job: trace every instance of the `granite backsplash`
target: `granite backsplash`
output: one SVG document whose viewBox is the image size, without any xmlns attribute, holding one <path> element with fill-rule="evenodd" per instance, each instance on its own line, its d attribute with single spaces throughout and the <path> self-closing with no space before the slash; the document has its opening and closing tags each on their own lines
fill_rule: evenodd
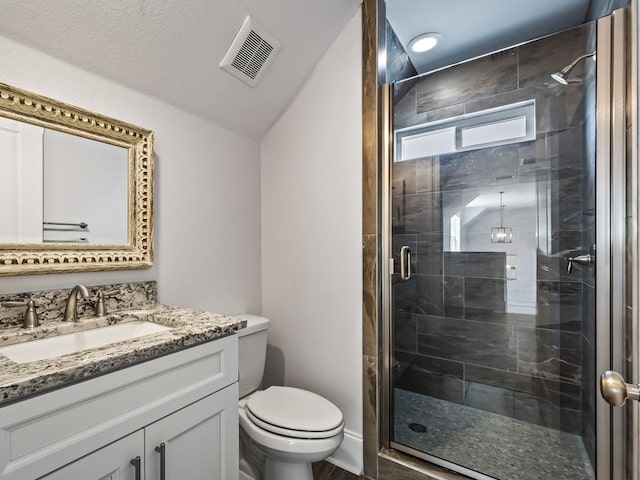
<svg viewBox="0 0 640 480">
<path fill-rule="evenodd" d="M 144 282 L 109 284 L 97 286 L 88 286 L 89 299 L 78 298 L 78 317 L 93 317 L 99 291 L 100 292 L 118 291 L 114 295 L 105 298 L 105 304 L 109 312 L 125 309 L 142 307 L 157 304 L 157 282 L 153 281 Z M 70 288 L 9 294 L 0 294 L 0 303 L 8 301 L 26 301 L 33 298 L 37 306 L 36 308 L 41 324 L 48 322 L 61 320 L 63 316 L 66 302 L 72 287 Z M 25 311 L 25 307 L 0 307 L 0 328 L 21 325 Z"/>
</svg>

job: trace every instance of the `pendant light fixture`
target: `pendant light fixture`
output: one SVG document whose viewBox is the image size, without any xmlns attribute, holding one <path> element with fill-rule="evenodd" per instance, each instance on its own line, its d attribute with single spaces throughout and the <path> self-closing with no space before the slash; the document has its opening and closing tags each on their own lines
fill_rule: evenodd
<svg viewBox="0 0 640 480">
<path fill-rule="evenodd" d="M 500 194 L 500 227 L 493 227 L 491 230 L 491 243 L 512 243 L 512 228 L 503 226 L 503 212 L 505 207 L 503 204 L 503 198 L 504 190 Z"/>
</svg>

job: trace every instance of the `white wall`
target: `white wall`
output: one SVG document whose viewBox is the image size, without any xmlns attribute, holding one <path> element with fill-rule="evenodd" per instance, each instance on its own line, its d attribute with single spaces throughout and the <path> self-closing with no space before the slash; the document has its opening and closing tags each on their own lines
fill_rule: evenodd
<svg viewBox="0 0 640 480">
<path fill-rule="evenodd" d="M 269 332 L 269 348 L 266 383 L 279 383 L 313 390 L 334 402 L 343 412 L 349 441 L 356 446 L 354 456 L 361 456 L 362 414 L 361 378 L 362 346 L 361 332 L 362 254 L 361 194 L 362 189 L 361 104 L 361 14 L 359 10 L 316 67 L 309 80 L 282 116 L 263 139 L 261 145 L 262 187 L 262 313 L 272 320 Z M 362 459 L 341 457 L 339 452 L 336 461 L 351 469 Z"/>
<path fill-rule="evenodd" d="M 165 303 L 202 308 L 219 312 L 258 311 L 260 307 L 260 186 L 259 144 L 155 99 L 16 43 L 0 36 L 3 60 L 0 64 L 0 81 L 153 130 L 155 135 L 156 168 L 155 267 L 149 270 L 7 277 L 0 277 L 0 292 L 9 293 L 54 288 L 66 288 L 80 282 L 90 285 L 116 282 L 158 280 L 160 300 Z M 131 65 L 131 74 L 136 75 L 136 67 Z"/>
<path fill-rule="evenodd" d="M 43 175 L 40 182 L 43 192 L 44 213 L 43 218 L 45 222 L 88 223 L 87 232 L 67 228 L 67 231 L 45 229 L 43 235 L 45 240 L 55 241 L 74 240 L 85 237 L 91 244 L 126 244 L 128 240 L 128 152 L 125 148 L 50 129 L 43 129 Z"/>
</svg>

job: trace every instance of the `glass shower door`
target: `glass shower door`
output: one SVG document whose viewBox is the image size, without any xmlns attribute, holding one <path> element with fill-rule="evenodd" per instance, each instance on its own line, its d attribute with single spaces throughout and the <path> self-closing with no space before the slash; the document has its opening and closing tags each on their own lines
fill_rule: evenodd
<svg viewBox="0 0 640 480">
<path fill-rule="evenodd" d="M 596 478 L 596 319 L 595 315 L 596 175 L 596 24 L 588 24 L 553 36 L 403 82 L 395 85 L 390 205 L 391 238 L 394 266 L 391 281 L 391 445 L 476 478 L 536 480 Z M 563 83 L 550 76 L 582 56 Z"/>
</svg>

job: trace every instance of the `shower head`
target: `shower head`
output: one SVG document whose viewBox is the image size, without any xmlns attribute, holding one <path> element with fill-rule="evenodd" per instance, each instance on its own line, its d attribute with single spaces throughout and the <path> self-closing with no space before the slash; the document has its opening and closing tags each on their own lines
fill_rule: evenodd
<svg viewBox="0 0 640 480">
<path fill-rule="evenodd" d="M 581 56 L 576 59 L 568 65 L 558 72 L 552 73 L 551 76 L 553 79 L 563 85 L 568 85 L 569 83 L 567 77 L 579 62 L 587 58 L 591 57 L 595 57 L 596 53 L 594 50 L 594 52 L 588 53 Z"/>
<path fill-rule="evenodd" d="M 552 78 L 559 83 L 563 85 L 568 85 L 568 81 L 565 74 L 569 72 L 564 72 L 564 68 L 562 71 L 556 72 L 551 74 L 551 78 Z"/>
</svg>

